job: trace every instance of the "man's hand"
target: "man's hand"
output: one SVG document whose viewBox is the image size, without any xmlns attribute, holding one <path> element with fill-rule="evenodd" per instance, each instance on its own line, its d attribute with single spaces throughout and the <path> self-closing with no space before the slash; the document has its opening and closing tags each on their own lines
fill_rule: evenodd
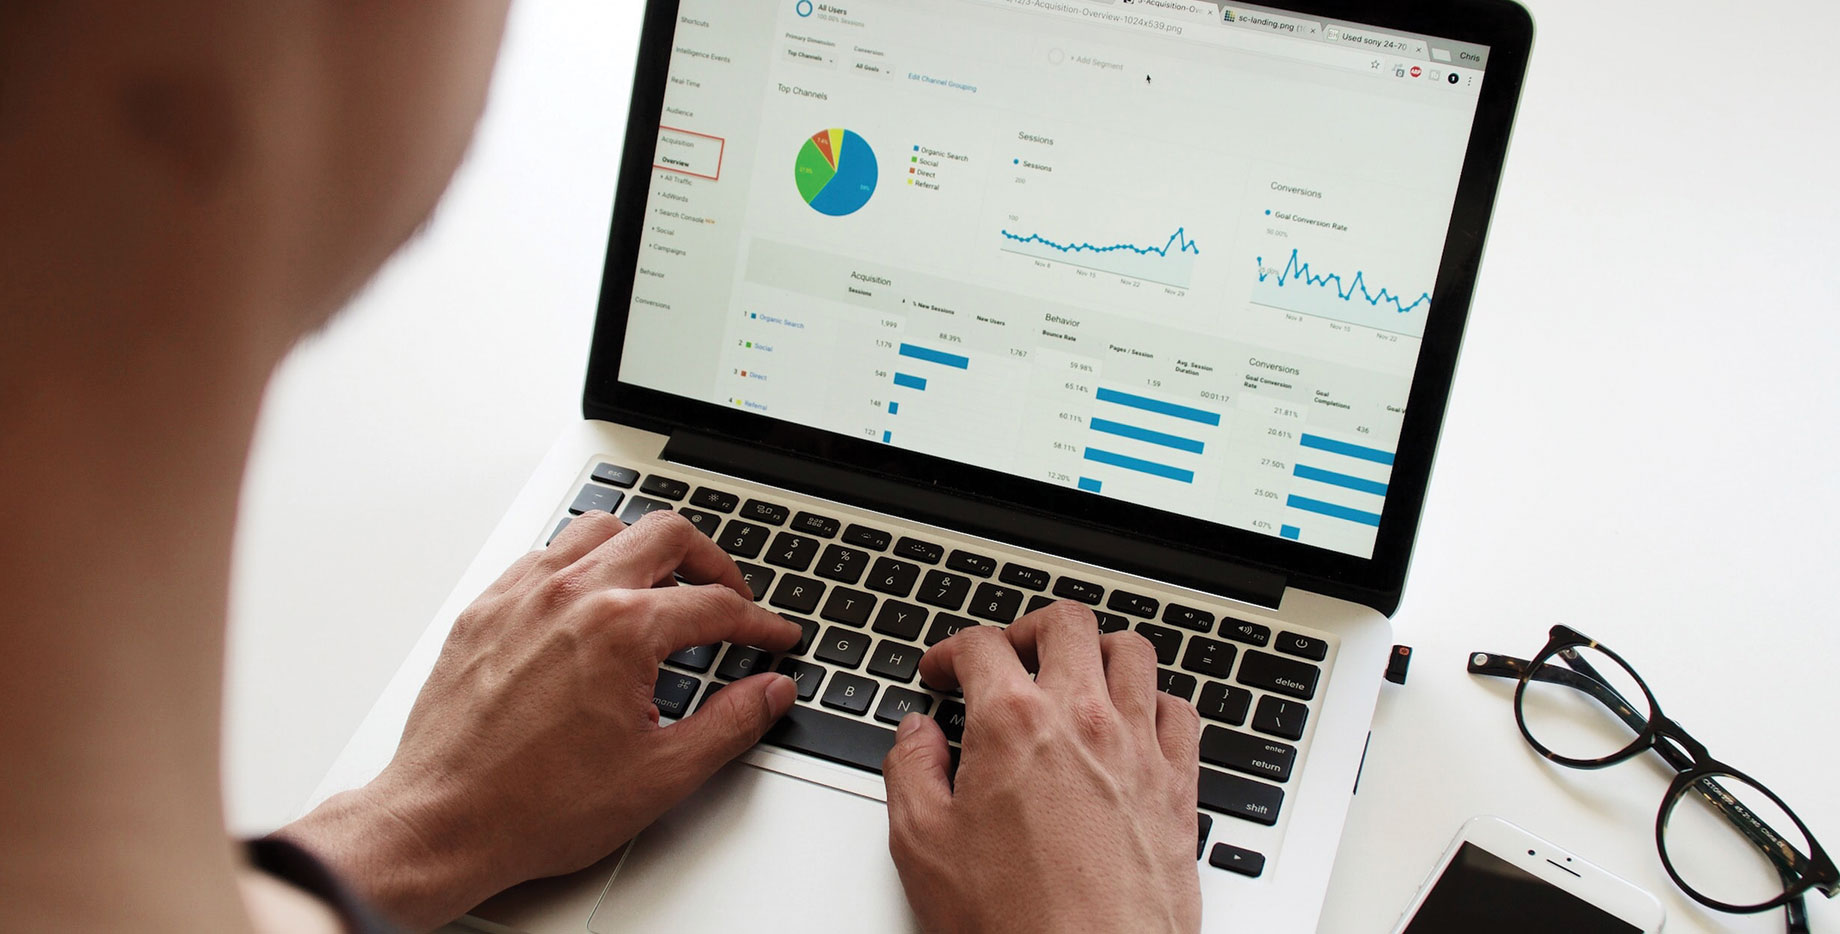
<svg viewBox="0 0 1840 934">
<path fill-rule="evenodd" d="M 798 640 L 799 628 L 756 606 L 735 563 L 680 515 L 660 510 L 628 528 L 605 512 L 580 515 L 549 547 L 522 558 L 458 618 L 408 720 L 396 757 L 370 786 L 338 796 L 282 832 L 326 861 L 385 914 L 422 929 L 452 919 L 488 896 L 520 881 L 578 870 L 607 855 L 703 783 L 714 771 L 751 746 L 794 703 L 795 685 L 781 674 L 760 674 L 730 684 L 684 721 L 662 728 L 651 699 L 660 661 L 678 648 L 726 640 L 773 650 L 786 650 Z M 675 586 L 677 574 L 693 586 Z"/>
<path fill-rule="evenodd" d="M 1063 601 L 1021 618 L 1007 629 L 980 627 L 963 631 L 927 652 L 919 665 L 923 682 L 938 688 L 962 687 L 968 712 L 956 785 L 948 782 L 949 749 L 936 722 L 917 713 L 906 718 L 884 766 L 891 823 L 890 847 L 910 903 L 927 932 L 1195 932 L 1202 910 L 1194 858 L 1199 717 L 1190 705 L 1155 690 L 1156 657 L 1148 642 L 1134 633 L 1099 634 L 1091 611 Z"/>
</svg>

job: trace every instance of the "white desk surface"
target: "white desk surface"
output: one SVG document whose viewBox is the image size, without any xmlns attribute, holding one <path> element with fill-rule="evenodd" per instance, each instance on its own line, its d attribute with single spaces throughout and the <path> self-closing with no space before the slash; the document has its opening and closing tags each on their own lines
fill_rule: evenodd
<svg viewBox="0 0 1840 934">
<path fill-rule="evenodd" d="M 1397 635 L 1418 650 L 1408 686 L 1386 686 L 1321 931 L 1384 934 L 1461 821 L 1482 812 L 1510 818 L 1659 894 L 1668 906 L 1671 931 L 1782 931 L 1780 913 L 1733 920 L 1700 910 L 1668 883 L 1653 848 L 1653 817 L 1667 778 L 1646 762 L 1588 774 L 1550 767 L 1515 732 L 1507 684 L 1475 681 L 1462 668 L 1473 649 L 1526 655 L 1562 620 L 1622 651 L 1648 679 L 1666 709 L 1723 758 L 1773 786 L 1833 848 L 1840 849 L 1840 679 L 1831 588 L 1840 556 L 1840 481 L 1828 460 L 1840 452 L 1840 183 L 1837 178 L 1840 5 L 1789 0 L 1655 4 L 1537 0 L 1539 36 Z M 290 358 L 270 391 L 246 486 L 234 591 L 226 763 L 232 824 L 243 833 L 275 827 L 295 814 L 561 426 L 577 415 L 640 10 L 637 1 L 539 0 L 518 5 L 481 137 L 433 225 L 337 323 Z M 1840 905 L 1816 899 L 1814 930 L 1840 932 Z"/>
</svg>

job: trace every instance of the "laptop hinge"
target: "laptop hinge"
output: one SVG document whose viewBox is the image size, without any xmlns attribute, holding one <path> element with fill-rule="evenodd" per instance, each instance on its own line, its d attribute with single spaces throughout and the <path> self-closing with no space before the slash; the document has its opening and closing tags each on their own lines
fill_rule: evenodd
<svg viewBox="0 0 1840 934">
<path fill-rule="evenodd" d="M 666 460 L 956 530 L 1270 608 L 1279 607 L 1288 580 L 1284 575 L 1184 550 L 1170 544 L 1124 534 L 939 488 L 930 488 L 804 458 L 760 446 L 681 430 L 673 432 L 662 454 Z"/>
</svg>

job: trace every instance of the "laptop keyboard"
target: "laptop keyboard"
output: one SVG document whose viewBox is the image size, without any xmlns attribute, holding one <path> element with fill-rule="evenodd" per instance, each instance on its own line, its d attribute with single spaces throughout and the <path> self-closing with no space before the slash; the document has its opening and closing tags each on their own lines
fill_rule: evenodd
<svg viewBox="0 0 1840 934">
<path fill-rule="evenodd" d="M 631 523 L 658 509 L 676 509 L 736 560 L 756 600 L 802 628 L 803 637 L 790 651 L 778 654 L 736 644 L 692 646 L 668 656 L 653 699 L 664 717 L 684 717 L 728 682 L 771 669 L 794 679 L 799 701 L 762 742 L 879 774 L 900 719 L 915 711 L 935 717 L 957 755 L 966 711 L 956 692 L 937 692 L 917 683 L 917 665 L 925 649 L 970 626 L 1007 624 L 1060 598 L 1091 606 L 1102 632 L 1135 630 L 1156 650 L 1158 689 L 1196 705 L 1202 717 L 1197 856 L 1216 868 L 1257 878 L 1266 856 L 1222 841 L 1207 849 L 1216 814 L 1269 827 L 1278 823 L 1287 790 L 1302 766 L 1302 744 L 1331 645 L 1325 638 L 1238 618 L 1203 606 L 1174 602 L 1047 568 L 844 520 L 661 475 L 596 461 L 548 541 L 565 529 L 572 516 L 598 508 Z"/>
</svg>

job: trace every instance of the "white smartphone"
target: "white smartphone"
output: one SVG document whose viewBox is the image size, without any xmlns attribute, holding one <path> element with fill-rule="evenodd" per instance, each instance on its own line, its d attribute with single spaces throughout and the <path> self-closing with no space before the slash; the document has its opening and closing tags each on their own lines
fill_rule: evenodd
<svg viewBox="0 0 1840 934">
<path fill-rule="evenodd" d="M 1654 934 L 1661 930 L 1666 914 L 1656 897 L 1512 824 L 1494 817 L 1477 817 L 1465 824 L 1395 929 L 1394 934 L 1471 934 L 1480 930 L 1496 934 Z"/>
</svg>

